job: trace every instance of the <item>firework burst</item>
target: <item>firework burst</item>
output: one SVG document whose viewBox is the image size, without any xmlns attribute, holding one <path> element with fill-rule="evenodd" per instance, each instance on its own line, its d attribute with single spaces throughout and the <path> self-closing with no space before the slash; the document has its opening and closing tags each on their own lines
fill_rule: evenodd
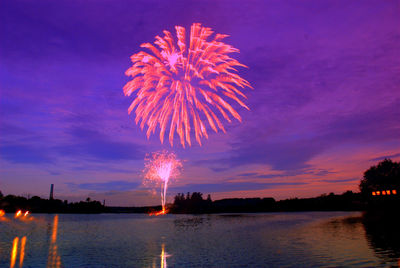
<svg viewBox="0 0 400 268">
<path fill-rule="evenodd" d="M 155 214 L 157 215 L 166 213 L 165 204 L 166 206 L 166 194 L 170 178 L 176 177 L 180 172 L 182 165 L 181 161 L 177 159 L 175 153 L 170 153 L 166 151 L 159 151 L 146 156 L 145 161 L 145 184 L 153 184 L 161 186 L 161 195 L 162 211 Z"/>
<path fill-rule="evenodd" d="M 131 56 L 133 65 L 126 71 L 126 75 L 133 79 L 124 86 L 124 95 L 129 96 L 136 93 L 135 98 L 128 110 L 129 114 L 135 109 L 135 123 L 140 125 L 141 129 L 147 127 L 147 138 L 160 127 L 159 137 L 163 144 L 165 132 L 169 132 L 169 142 L 173 147 L 174 133 L 178 134 L 183 148 L 187 142 L 191 146 L 191 129 L 193 128 L 196 140 L 201 146 L 201 137 L 208 138 L 205 122 L 216 132 L 219 130 L 226 131 L 220 119 L 221 116 L 231 123 L 231 117 L 241 121 L 241 116 L 228 102 L 233 101 L 245 108 L 249 109 L 240 98 L 247 98 L 239 89 L 251 87 L 248 81 L 240 77 L 237 73 L 236 67 L 247 67 L 228 55 L 239 50 L 221 41 L 228 35 L 217 34 L 211 39 L 213 32 L 210 28 L 203 27 L 198 23 L 194 23 L 191 27 L 189 41 L 187 47 L 185 27 L 175 26 L 177 42 L 175 46 L 174 38 L 169 31 L 163 31 L 164 37 L 156 36 L 154 44 L 144 43 L 140 47 L 150 49 L 151 53 L 141 51 Z"/>
</svg>

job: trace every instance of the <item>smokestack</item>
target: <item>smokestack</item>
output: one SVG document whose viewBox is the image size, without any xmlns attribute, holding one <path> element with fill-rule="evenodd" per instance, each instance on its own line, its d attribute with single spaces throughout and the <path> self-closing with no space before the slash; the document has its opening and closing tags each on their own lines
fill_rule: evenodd
<svg viewBox="0 0 400 268">
<path fill-rule="evenodd" d="M 50 193 L 50 198 L 48 199 L 53 200 L 53 196 L 54 184 L 51 184 Z"/>
</svg>

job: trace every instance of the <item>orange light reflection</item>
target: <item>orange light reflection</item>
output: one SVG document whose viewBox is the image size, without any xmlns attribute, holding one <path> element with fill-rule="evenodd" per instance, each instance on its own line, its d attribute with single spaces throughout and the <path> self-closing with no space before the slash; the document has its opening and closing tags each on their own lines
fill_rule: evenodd
<svg viewBox="0 0 400 268">
<path fill-rule="evenodd" d="M 161 268 L 167 268 L 167 262 L 166 258 L 170 256 L 166 251 L 165 253 L 165 244 L 162 244 L 162 251 L 160 256 L 161 258 Z"/>
<path fill-rule="evenodd" d="M 47 268 L 60 268 L 61 266 L 61 259 L 59 255 L 57 253 L 57 246 L 56 242 L 57 238 L 58 220 L 58 215 L 55 215 L 54 218 L 53 222 L 53 226 L 50 244 L 49 248 L 49 252 L 48 259 Z"/>
<path fill-rule="evenodd" d="M 18 237 L 15 237 L 13 241 L 12 249 L 11 253 L 10 268 L 14 268 L 16 260 L 17 255 L 17 251 L 19 239 Z"/>
<path fill-rule="evenodd" d="M 25 254 L 26 237 L 27 236 L 24 236 L 21 240 L 20 258 L 19 265 L 22 268 Z"/>
</svg>

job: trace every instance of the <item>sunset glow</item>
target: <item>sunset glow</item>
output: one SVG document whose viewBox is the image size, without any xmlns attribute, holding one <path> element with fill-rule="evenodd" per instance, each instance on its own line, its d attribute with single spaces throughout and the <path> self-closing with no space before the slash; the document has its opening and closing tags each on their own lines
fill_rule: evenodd
<svg viewBox="0 0 400 268">
<path fill-rule="evenodd" d="M 0 121 L 0 268 L 159 267 L 400 267 L 400 77 L 400 0 L 305 0 L 252 0 L 248 1 L 216 0 L 85 0 L 7 0 L 0 3 Z"/>
<path fill-rule="evenodd" d="M 169 194 L 199 191 L 214 198 L 272 197 L 278 200 L 297 197 L 306 198 L 332 192 L 338 195 L 349 190 L 356 192 L 364 171 L 385 158 L 400 161 L 399 121 L 400 113 L 399 67 L 400 63 L 398 4 L 394 1 L 365 1 L 358 5 L 340 1 L 333 4 L 312 0 L 303 6 L 283 1 L 258 1 L 245 4 L 233 1 L 191 1 L 184 5 L 179 2 L 118 1 L 115 5 L 85 1 L 71 2 L 62 0 L 38 8 L 34 1 L 5 1 L 0 10 L 1 26 L 0 54 L 0 165 L 1 191 L 3 195 L 49 197 L 49 185 L 56 183 L 55 198 L 77 203 L 89 196 L 110 206 L 154 206 L 160 201 L 150 192 L 143 193 L 141 171 L 146 153 L 172 148 L 178 156 L 185 159 L 185 173 L 181 181 L 168 187 Z M 12 210 L 5 216 L 10 220 L 15 219 Z"/>
</svg>

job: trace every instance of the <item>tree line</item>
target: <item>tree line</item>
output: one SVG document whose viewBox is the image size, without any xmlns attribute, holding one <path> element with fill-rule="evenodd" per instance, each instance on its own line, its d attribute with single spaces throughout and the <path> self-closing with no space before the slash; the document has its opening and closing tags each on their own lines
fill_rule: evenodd
<svg viewBox="0 0 400 268">
<path fill-rule="evenodd" d="M 0 209 L 1 209 L 8 213 L 13 213 L 20 210 L 28 211 L 34 213 L 99 213 L 104 212 L 104 206 L 98 201 L 92 200 L 88 198 L 84 201 L 70 203 L 66 200 L 63 201 L 58 199 L 44 199 L 38 196 L 34 196 L 30 198 L 12 195 L 4 196 L 0 191 Z"/>
<path fill-rule="evenodd" d="M 392 209 L 400 206 L 400 163 L 389 159 L 385 159 L 376 165 L 372 166 L 364 172 L 363 177 L 359 185 L 360 193 L 355 193 L 351 191 L 347 191 L 339 195 L 333 193 L 325 194 L 312 198 L 294 198 L 277 201 L 272 198 L 235 198 L 212 201 L 210 195 L 204 200 L 202 193 L 198 192 L 184 194 L 180 193 L 175 196 L 174 202 L 169 210 L 174 213 L 216 213 L 263 212 L 286 211 L 332 211 L 336 210 L 345 211 L 355 211 L 372 209 L 376 208 L 381 209 Z"/>
<path fill-rule="evenodd" d="M 372 208 L 385 209 L 398 208 L 400 205 L 400 163 L 389 159 L 385 159 L 372 167 L 365 171 L 359 185 L 360 191 L 358 194 L 351 191 L 347 191 L 340 195 L 332 193 L 328 194 L 323 194 L 317 197 L 311 198 L 294 198 L 277 201 L 272 198 L 231 198 L 212 201 L 210 194 L 205 199 L 202 193 L 198 192 L 188 193 L 184 194 L 180 193 L 175 196 L 174 201 L 168 208 L 170 213 L 192 213 L 196 214 L 205 213 L 230 213 L 253 212 L 296 211 L 332 211 L 336 210 L 349 211 L 367 210 Z M 36 213 L 145 213 L 160 210 L 162 206 L 136 207 L 105 207 L 98 201 L 87 199 L 88 200 L 73 203 L 56 199 L 44 199 L 37 196 L 30 198 L 11 195 L 4 196 L 0 190 L 0 209 L 10 212 L 14 212 L 21 209 Z"/>
</svg>

